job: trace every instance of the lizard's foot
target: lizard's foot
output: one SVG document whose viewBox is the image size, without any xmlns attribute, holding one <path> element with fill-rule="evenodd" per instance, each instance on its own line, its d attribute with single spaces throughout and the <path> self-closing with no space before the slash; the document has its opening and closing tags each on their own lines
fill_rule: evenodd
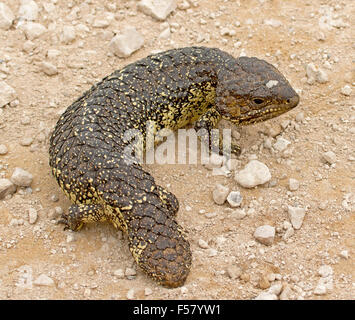
<svg viewBox="0 0 355 320">
<path fill-rule="evenodd" d="M 85 223 L 98 221 L 102 221 L 104 217 L 103 208 L 101 205 L 92 204 L 88 205 L 84 204 L 74 204 L 69 207 L 68 214 L 62 214 L 61 219 L 57 222 L 65 225 L 64 230 L 70 229 L 71 230 L 76 231 L 80 230 Z"/>
</svg>

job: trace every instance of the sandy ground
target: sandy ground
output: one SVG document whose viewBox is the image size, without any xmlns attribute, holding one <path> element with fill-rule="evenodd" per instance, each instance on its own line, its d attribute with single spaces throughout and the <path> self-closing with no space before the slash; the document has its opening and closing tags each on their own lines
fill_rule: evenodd
<svg viewBox="0 0 355 320">
<path fill-rule="evenodd" d="M 278 298 L 293 299 L 354 299 L 354 293 L 354 206 L 355 202 L 354 139 L 354 34 L 350 19 L 354 14 L 354 1 L 255 1 L 177 1 L 181 5 L 162 23 L 137 10 L 137 1 L 54 1 L 36 0 L 40 12 L 35 21 L 46 27 L 48 31 L 28 44 L 23 30 L 18 25 L 20 0 L 4 0 L 15 15 L 14 25 L 8 30 L 0 30 L 0 77 L 16 90 L 17 101 L 0 109 L 0 143 L 8 147 L 8 152 L 0 157 L 0 178 L 10 178 L 15 167 L 22 167 L 34 176 L 31 188 L 18 188 L 16 193 L 0 201 L 0 299 L 252 299 L 271 288 Z M 252 157 L 268 165 L 272 175 L 271 183 L 251 189 L 244 189 L 237 184 L 233 177 L 215 176 L 202 165 L 151 165 L 148 169 L 160 184 L 166 187 L 178 197 L 181 208 L 176 219 L 187 231 L 193 254 L 192 270 L 184 286 L 176 289 L 161 288 L 136 267 L 123 234 L 106 223 L 87 226 L 78 233 L 63 230 L 56 222 L 58 213 L 70 205 L 51 175 L 48 163 L 48 137 L 60 114 L 85 90 L 111 72 L 154 51 L 192 45 L 217 47 L 237 56 L 241 54 L 262 58 L 277 66 L 302 97 L 299 106 L 287 114 L 256 126 L 238 129 L 244 151 L 239 159 L 237 171 L 244 167 Z M 144 46 L 127 58 L 118 58 L 109 51 L 109 44 L 115 33 L 119 33 L 126 25 L 132 25 L 145 36 Z M 236 219 L 228 209 L 228 203 L 220 206 L 213 202 L 212 192 L 218 182 L 243 194 L 242 208 L 248 213 L 244 219 Z M 288 238 L 283 238 L 289 222 L 287 205 L 305 208 L 306 214 L 301 227 Z M 257 227 L 266 224 L 276 227 L 276 235 L 272 246 L 266 246 L 256 241 L 253 234 Z M 311 63 L 325 71 L 327 78 L 309 85 L 305 67 Z M 61 40 L 63 26 L 77 27 L 74 41 L 65 45 Z M 264 147 L 276 142 L 277 135 L 291 142 L 283 152 Z M 93 19 L 104 17 L 108 11 L 114 17 L 106 27 L 94 27 Z M 57 68 L 58 74 L 49 76 L 44 73 L 41 64 L 45 60 Z M 335 162 L 329 165 L 323 158 L 323 154 L 329 151 L 335 152 Z M 34 223 L 29 223 L 28 212 L 33 207 L 39 215 Z M 300 185 L 296 191 L 289 191 L 289 178 L 298 180 Z M 170 25 L 171 35 L 166 39 L 158 37 Z M 349 96 L 340 93 L 346 84 L 353 91 Z M 48 58 L 47 53 L 51 49 L 59 50 L 58 56 Z M 201 239 L 207 243 L 207 248 L 201 248 Z M 54 10 L 47 12 L 50 3 L 54 4 Z"/>
</svg>

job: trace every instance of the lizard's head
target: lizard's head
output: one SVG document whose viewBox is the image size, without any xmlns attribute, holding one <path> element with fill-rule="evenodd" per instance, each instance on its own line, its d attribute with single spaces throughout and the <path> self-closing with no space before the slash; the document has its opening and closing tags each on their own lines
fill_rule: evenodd
<svg viewBox="0 0 355 320">
<path fill-rule="evenodd" d="M 223 118 L 239 125 L 246 125 L 266 120 L 277 116 L 284 113 L 297 106 L 299 102 L 299 97 L 284 76 L 273 66 L 265 61 L 256 58 L 242 57 L 234 60 L 234 65 L 227 67 L 227 71 L 220 73 L 218 77 L 218 84 L 216 92 L 216 105 Z"/>
</svg>

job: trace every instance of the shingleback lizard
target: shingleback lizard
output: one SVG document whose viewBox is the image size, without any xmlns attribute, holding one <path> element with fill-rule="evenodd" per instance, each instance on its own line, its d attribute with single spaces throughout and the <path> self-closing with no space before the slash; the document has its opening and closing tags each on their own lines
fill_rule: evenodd
<svg viewBox="0 0 355 320">
<path fill-rule="evenodd" d="M 152 55 L 117 70 L 87 91 L 66 110 L 58 121 L 50 140 L 50 165 L 53 174 L 60 186 L 73 203 L 69 208 L 68 214 L 63 214 L 61 222 L 70 230 L 79 230 L 85 223 L 108 220 L 117 228 L 122 229 L 128 236 L 130 250 L 137 264 L 152 278 L 167 287 L 181 286 L 185 281 L 191 266 L 191 253 L 190 246 L 175 218 L 179 205 L 177 198 L 171 193 L 155 183 L 154 178 L 137 163 L 128 164 L 124 159 L 123 151 L 128 142 L 123 138 L 127 129 L 138 129 L 144 136 L 147 121 L 154 121 L 157 130 L 164 128 L 175 130 L 189 123 L 195 123 L 195 129 L 203 128 L 209 131 L 217 126 L 220 119 L 226 119 L 237 125 L 246 125 L 266 120 L 286 112 L 298 105 L 299 97 L 281 73 L 268 62 L 254 58 L 244 57 L 235 58 L 229 54 L 216 48 L 196 47 L 187 47 L 167 51 Z M 238 146 L 233 146 L 233 152 L 240 152 Z"/>
</svg>

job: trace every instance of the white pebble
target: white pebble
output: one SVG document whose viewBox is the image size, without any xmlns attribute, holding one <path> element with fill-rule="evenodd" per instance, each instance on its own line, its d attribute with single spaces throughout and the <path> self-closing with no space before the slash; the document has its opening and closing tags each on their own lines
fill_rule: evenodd
<svg viewBox="0 0 355 320">
<path fill-rule="evenodd" d="M 21 27 L 23 30 L 27 39 L 29 40 L 33 40 L 38 38 L 46 32 L 47 30 L 42 24 L 33 22 L 28 22 L 22 26 Z"/>
<path fill-rule="evenodd" d="M 209 248 L 209 246 L 207 242 L 202 239 L 199 239 L 198 242 L 199 247 L 203 249 L 205 249 Z"/>
<path fill-rule="evenodd" d="M 128 300 L 133 300 L 135 298 L 134 294 L 135 296 L 135 292 L 133 288 L 131 289 L 129 289 L 126 296 Z"/>
<path fill-rule="evenodd" d="M 327 265 L 322 265 L 318 270 L 318 274 L 322 277 L 327 277 L 332 275 L 333 274 L 333 270 L 331 266 Z"/>
<path fill-rule="evenodd" d="M 15 18 L 14 14 L 8 6 L 2 2 L 0 2 L 0 29 L 7 30 L 11 27 L 13 22 Z"/>
<path fill-rule="evenodd" d="M 295 191 L 299 189 L 299 181 L 295 179 L 291 178 L 289 180 L 289 190 L 291 191 Z"/>
<path fill-rule="evenodd" d="M 270 245 L 274 242 L 275 232 L 275 228 L 269 225 L 264 225 L 257 228 L 254 233 L 254 236 L 256 240 L 265 245 Z"/>
<path fill-rule="evenodd" d="M 239 191 L 231 191 L 228 196 L 227 199 L 227 200 L 231 207 L 237 207 L 241 206 L 241 205 L 243 198 L 243 197 Z"/>
<path fill-rule="evenodd" d="M 34 224 L 37 220 L 38 216 L 37 210 L 35 208 L 31 207 L 28 210 L 28 219 L 30 224 Z"/>
<path fill-rule="evenodd" d="M 325 161 L 330 164 L 334 164 L 336 161 L 336 154 L 334 152 L 330 151 L 323 153 L 323 155 L 322 156 Z"/>
<path fill-rule="evenodd" d="M 347 250 L 343 250 L 339 253 L 340 257 L 341 257 L 345 259 L 348 259 L 349 258 L 349 254 Z"/>
<path fill-rule="evenodd" d="M 237 219 L 244 219 L 242 218 L 246 217 L 246 213 L 244 209 L 237 209 L 233 211 L 230 215 L 230 217 Z"/>
<path fill-rule="evenodd" d="M 297 230 L 301 228 L 305 214 L 305 209 L 300 207 L 296 207 L 288 206 L 288 212 L 289 218 L 293 227 L 293 228 Z"/>
<path fill-rule="evenodd" d="M 226 200 L 228 196 L 229 192 L 229 188 L 224 186 L 220 184 L 217 184 L 214 190 L 212 195 L 214 200 L 216 204 L 223 205 Z"/>
<path fill-rule="evenodd" d="M 171 12 L 173 12 L 176 8 L 177 7 L 176 0 L 141 0 L 138 4 L 138 10 L 139 10 L 148 15 L 158 20 L 165 20 Z"/>
<path fill-rule="evenodd" d="M 23 168 L 16 167 L 10 179 L 15 185 L 22 187 L 27 187 L 31 185 L 33 178 L 32 174 L 22 169 Z"/>
<path fill-rule="evenodd" d="M 17 98 L 16 92 L 15 89 L 14 89 L 5 82 L 4 81 L 0 81 L 0 108 L 3 107 L 11 102 Z"/>
<path fill-rule="evenodd" d="M 43 61 L 40 63 L 40 67 L 41 69 L 46 75 L 50 76 L 57 75 L 58 73 L 57 67 L 50 63 L 45 61 Z"/>
<path fill-rule="evenodd" d="M 274 148 L 275 149 L 280 152 L 284 151 L 288 146 L 288 145 L 292 143 L 286 139 L 282 138 L 283 137 L 278 137 L 276 141 L 273 146 Z"/>
<path fill-rule="evenodd" d="M 327 74 L 324 70 L 319 68 L 312 63 L 308 63 L 306 67 L 306 73 L 308 80 L 306 81 L 310 84 L 314 84 L 315 80 L 316 81 L 320 83 L 324 83 L 328 82 L 328 76 Z"/>
<path fill-rule="evenodd" d="M 6 197 L 7 195 L 12 194 L 16 191 L 16 187 L 13 183 L 13 182 L 7 179 L 0 179 L 0 200 Z"/>
<path fill-rule="evenodd" d="M 38 18 L 38 14 L 39 10 L 38 6 L 35 1 L 27 0 L 21 0 L 21 4 L 19 10 L 19 18 L 25 20 L 30 21 L 34 21 Z"/>
<path fill-rule="evenodd" d="M 76 38 L 76 34 L 75 27 L 73 26 L 68 25 L 64 26 L 61 34 L 60 35 L 60 41 L 65 44 L 69 44 L 73 42 Z"/>
<path fill-rule="evenodd" d="M 350 86 L 349 85 L 345 85 L 343 88 L 342 86 L 341 93 L 342 94 L 346 96 L 350 96 L 352 92 L 352 90 Z"/>
<path fill-rule="evenodd" d="M 121 57 L 128 57 L 134 52 L 142 47 L 144 43 L 144 39 L 142 35 L 137 31 L 135 27 L 126 27 L 121 34 L 115 36 L 111 41 L 109 45 L 110 49 L 116 56 Z"/>
<path fill-rule="evenodd" d="M 0 155 L 6 155 L 8 152 L 8 147 L 7 149 L 6 145 L 1 144 L 0 147 Z"/>
<path fill-rule="evenodd" d="M 54 281 L 51 278 L 44 274 L 42 274 L 33 281 L 34 285 L 41 286 L 52 286 L 54 285 Z"/>
<path fill-rule="evenodd" d="M 263 184 L 271 180 L 271 174 L 268 167 L 260 161 L 256 160 L 252 160 L 245 166 L 246 167 L 235 174 L 235 180 L 242 186 L 246 188 L 252 188 L 258 185 Z"/>
</svg>

